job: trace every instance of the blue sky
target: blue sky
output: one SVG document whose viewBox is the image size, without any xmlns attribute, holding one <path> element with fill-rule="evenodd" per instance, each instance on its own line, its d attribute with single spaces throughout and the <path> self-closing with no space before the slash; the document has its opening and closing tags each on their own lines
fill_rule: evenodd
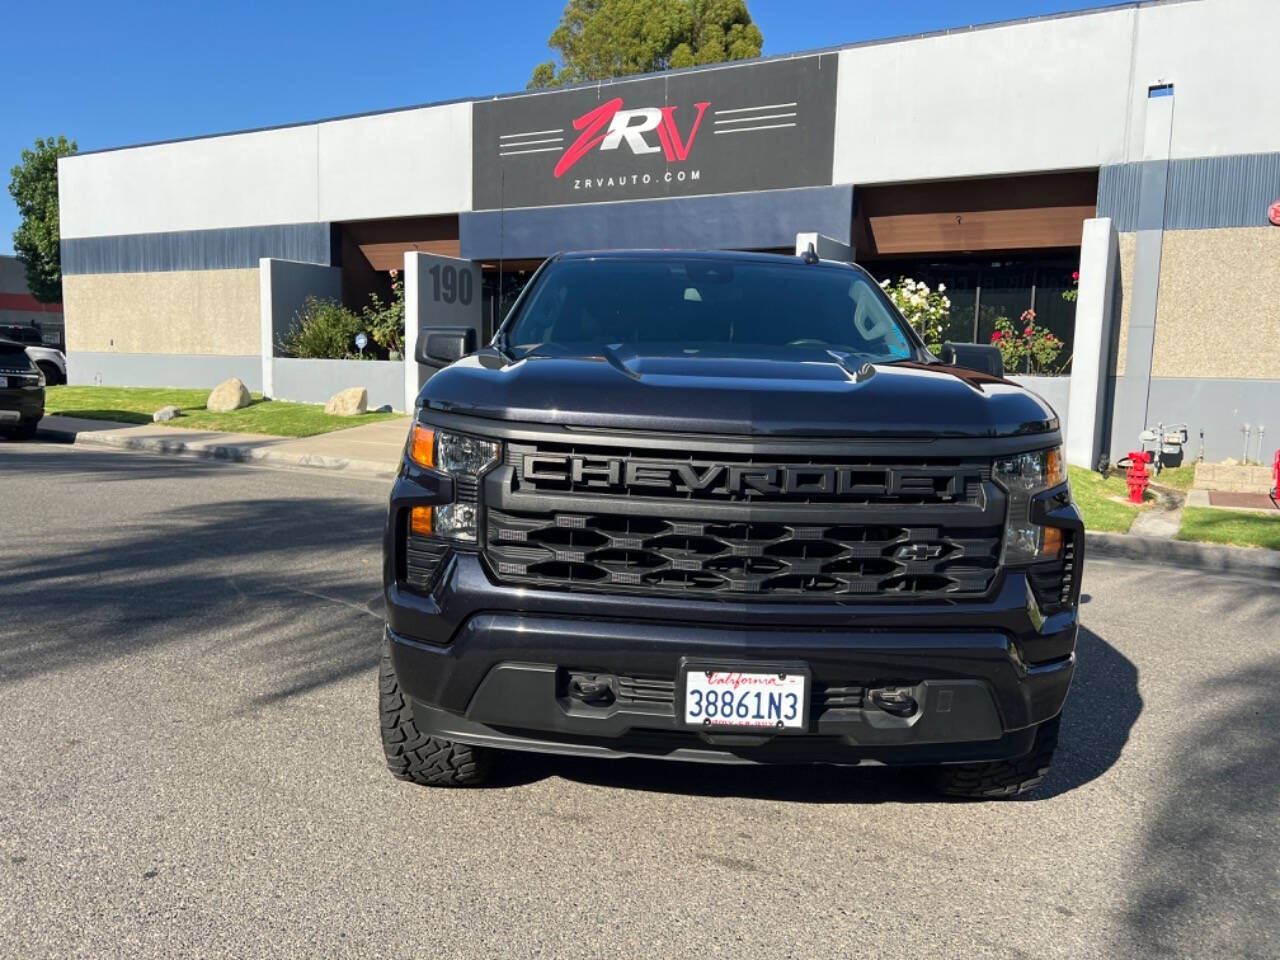
<svg viewBox="0 0 1280 960">
<path fill-rule="evenodd" d="M 313 0 L 309 3 L 171 0 L 163 3 L 62 2 L 5 4 L 5 54 L 0 63 L 5 93 L 0 98 L 0 170 L 7 188 L 9 169 L 37 136 L 65 134 L 85 150 L 307 120 L 433 101 L 523 89 L 535 64 L 551 56 L 544 42 L 558 20 L 563 0 L 490 0 L 486 3 L 425 2 L 374 6 Z M 1069 0 L 747 0 L 764 35 L 766 55 L 1103 5 Z M 18 214 L 6 189 L 0 196 L 0 253 L 10 253 Z"/>
</svg>

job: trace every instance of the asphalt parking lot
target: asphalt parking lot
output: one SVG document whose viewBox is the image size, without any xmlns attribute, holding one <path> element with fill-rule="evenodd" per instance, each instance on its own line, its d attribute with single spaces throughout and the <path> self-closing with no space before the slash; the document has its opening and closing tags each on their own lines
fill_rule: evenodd
<svg viewBox="0 0 1280 960">
<path fill-rule="evenodd" d="M 0 956 L 66 956 L 1027 957 L 1280 956 L 1280 734 L 1271 707 L 1280 689 L 1280 590 L 1257 582 L 1103 561 L 1087 565 L 1080 664 L 1054 773 L 1030 799 L 999 803 L 938 802 L 912 771 L 746 768 L 513 757 L 496 786 L 474 791 L 425 791 L 386 774 L 377 735 L 375 676 L 380 630 L 379 541 L 386 482 L 54 445 L 0 444 Z"/>
</svg>

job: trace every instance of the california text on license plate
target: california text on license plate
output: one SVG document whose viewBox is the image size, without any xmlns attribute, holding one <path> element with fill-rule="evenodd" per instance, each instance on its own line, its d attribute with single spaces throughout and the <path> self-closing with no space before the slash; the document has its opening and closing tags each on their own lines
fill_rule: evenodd
<svg viewBox="0 0 1280 960">
<path fill-rule="evenodd" d="M 764 672 L 708 669 L 691 666 L 687 669 L 684 687 L 684 723 L 704 728 L 764 728 L 778 730 L 803 729 L 807 726 L 808 676 L 802 671 L 790 672 L 783 670 Z"/>
</svg>

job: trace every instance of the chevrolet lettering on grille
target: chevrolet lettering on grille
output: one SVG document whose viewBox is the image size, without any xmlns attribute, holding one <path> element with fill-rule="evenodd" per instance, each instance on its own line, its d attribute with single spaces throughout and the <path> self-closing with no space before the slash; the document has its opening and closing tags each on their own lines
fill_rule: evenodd
<svg viewBox="0 0 1280 960">
<path fill-rule="evenodd" d="M 884 467 L 769 464 L 722 464 L 702 462 L 669 462 L 623 458 L 533 453 L 522 456 L 522 478 L 530 482 L 602 489 L 635 494 L 681 491 L 703 496 L 738 497 L 766 496 L 825 497 L 856 496 L 880 493 L 929 494 L 945 499 L 956 495 L 954 476 L 906 475 Z"/>
</svg>

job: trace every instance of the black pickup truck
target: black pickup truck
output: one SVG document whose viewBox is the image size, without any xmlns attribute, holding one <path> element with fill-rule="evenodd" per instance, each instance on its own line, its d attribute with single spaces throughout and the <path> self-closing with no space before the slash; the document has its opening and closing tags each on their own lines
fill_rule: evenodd
<svg viewBox="0 0 1280 960">
<path fill-rule="evenodd" d="M 422 390 L 386 520 L 384 577 L 387 618 L 380 678 L 381 728 L 389 769 L 400 778 L 431 785 L 478 784 L 506 750 L 741 763 L 913 764 L 934 766 L 943 792 L 966 797 L 1010 797 L 1038 785 L 1049 768 L 1073 668 L 1084 532 L 1066 480 L 1058 419 L 1041 399 L 1006 380 L 988 348 L 950 346 L 934 357 L 864 269 L 807 256 L 640 251 L 557 256 L 540 267 L 490 344 L 439 371 Z"/>
</svg>

